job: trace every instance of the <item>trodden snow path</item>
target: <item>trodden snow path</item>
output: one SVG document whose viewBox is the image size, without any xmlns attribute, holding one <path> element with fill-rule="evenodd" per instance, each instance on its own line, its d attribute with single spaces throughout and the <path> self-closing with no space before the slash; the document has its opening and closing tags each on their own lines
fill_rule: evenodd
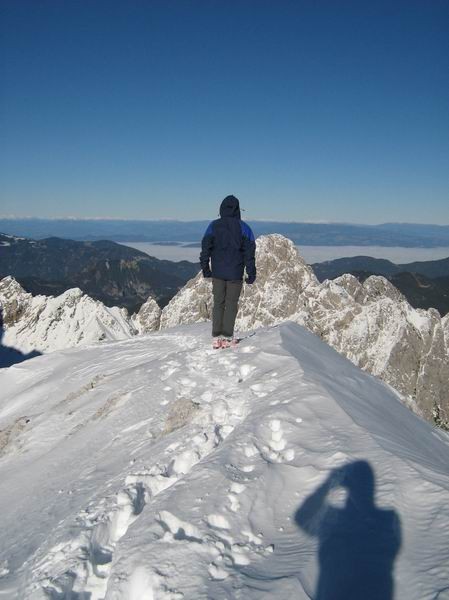
<svg viewBox="0 0 449 600">
<path fill-rule="evenodd" d="M 208 325 L 185 326 L 127 341 L 49 354 L 0 372 L 0 510 L 2 534 L 0 544 L 0 598 L 101 600 L 218 599 L 224 598 L 349 600 L 372 599 L 443 600 L 449 598 L 449 438 L 405 409 L 393 390 L 364 373 L 296 324 L 284 324 L 246 339 L 235 349 L 211 350 Z"/>
</svg>

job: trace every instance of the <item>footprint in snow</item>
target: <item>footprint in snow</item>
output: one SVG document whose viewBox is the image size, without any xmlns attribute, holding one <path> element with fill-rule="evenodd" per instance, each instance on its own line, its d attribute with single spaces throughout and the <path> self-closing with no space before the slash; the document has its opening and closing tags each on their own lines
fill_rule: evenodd
<svg viewBox="0 0 449 600">
<path fill-rule="evenodd" d="M 244 447 L 244 453 L 247 458 L 250 458 L 258 454 L 258 451 L 256 447 L 252 444 L 251 444 Z"/>
<path fill-rule="evenodd" d="M 262 398 L 268 395 L 268 392 L 264 391 L 264 384 L 260 383 L 257 383 L 250 386 L 251 391 L 258 397 Z"/>
<path fill-rule="evenodd" d="M 230 492 L 227 496 L 230 503 L 229 510 L 230 510 L 235 513 L 239 511 L 240 507 L 240 503 L 236 495 L 231 493 Z"/>
<path fill-rule="evenodd" d="M 231 526 L 230 525 L 227 519 L 223 515 L 219 514 L 211 514 L 206 517 L 207 524 L 211 527 L 215 529 L 222 529 L 229 530 Z"/>
<path fill-rule="evenodd" d="M 294 459 L 295 453 L 292 448 L 288 449 L 286 447 L 287 445 L 280 419 L 272 419 L 268 425 L 270 432 L 269 437 L 265 445 L 262 446 L 261 450 L 261 454 L 264 459 L 269 462 L 276 463 L 290 462 Z"/>
<path fill-rule="evenodd" d="M 217 566 L 214 562 L 209 566 L 208 570 L 209 574 L 210 575 L 212 579 L 220 581 L 226 579 L 229 575 L 229 573 L 221 567 Z"/>
<path fill-rule="evenodd" d="M 240 507 L 240 503 L 238 497 L 246 488 L 246 485 L 236 482 L 232 482 L 229 488 L 229 492 L 227 496 L 230 503 L 229 510 L 235 513 L 239 511 Z"/>
<path fill-rule="evenodd" d="M 249 364 L 244 364 L 240 366 L 239 371 L 240 375 L 239 382 L 241 382 L 247 379 L 256 369 L 256 367 Z"/>
</svg>

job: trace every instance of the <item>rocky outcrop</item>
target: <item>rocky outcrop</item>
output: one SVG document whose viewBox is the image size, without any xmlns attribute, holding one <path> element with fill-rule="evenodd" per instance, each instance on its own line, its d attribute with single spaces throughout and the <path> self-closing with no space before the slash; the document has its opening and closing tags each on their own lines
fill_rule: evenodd
<svg viewBox="0 0 449 600">
<path fill-rule="evenodd" d="M 446 351 L 449 356 L 449 314 L 442 319 L 442 326 L 444 335 L 446 350 Z"/>
<path fill-rule="evenodd" d="M 182 324 L 206 321 L 211 318 L 212 296 L 212 287 L 210 279 L 204 279 L 200 273 L 195 278 L 189 281 L 162 311 L 160 323 L 160 329 Z"/>
<path fill-rule="evenodd" d="M 3 319 L 3 346 L 16 348 L 23 352 L 39 351 L 44 352 L 93 343 L 105 340 L 125 339 L 135 335 L 137 331 L 125 309 L 115 307 L 110 308 L 84 294 L 79 288 L 71 289 L 56 297 L 48 296 L 33 296 L 25 291 L 11 276 L 0 280 L 0 303 Z"/>
<path fill-rule="evenodd" d="M 322 285 L 318 297 L 310 299 L 310 309 L 306 325 L 333 347 L 367 372 L 379 377 L 394 387 L 402 394 L 414 400 L 427 418 L 431 420 L 436 412 L 449 422 L 447 390 L 447 382 L 449 378 L 449 363 L 445 350 L 443 329 L 439 313 L 432 309 L 426 311 L 412 308 L 401 294 L 382 277 L 371 277 L 362 285 L 346 276 L 344 280 L 325 281 Z"/>
<path fill-rule="evenodd" d="M 257 281 L 251 286 L 245 285 L 242 292 L 237 320 L 237 329 L 244 330 L 275 324 L 298 312 L 304 305 L 303 293 L 306 288 L 320 286 L 312 270 L 299 256 L 293 243 L 282 236 L 274 234 L 258 238 L 256 251 Z M 184 323 L 200 322 L 210 319 L 212 307 L 212 288 L 210 280 L 205 280 L 200 273 L 178 293 L 162 311 L 161 328 L 169 327 Z"/>
<path fill-rule="evenodd" d="M 143 334 L 158 330 L 160 326 L 161 310 L 156 301 L 151 297 L 149 297 L 136 314 L 132 316 L 132 321 L 138 332 Z"/>
<path fill-rule="evenodd" d="M 258 238 L 256 254 L 257 279 L 254 285 L 244 287 L 239 313 L 237 319 L 237 327 L 244 330 L 278 323 L 294 314 L 299 313 L 305 309 L 305 302 L 310 290 L 314 289 L 320 285 L 312 270 L 299 255 L 293 243 L 282 236 L 275 234 Z"/>
<path fill-rule="evenodd" d="M 344 275 L 332 281 L 327 280 L 320 284 L 310 268 L 299 255 L 293 243 L 279 234 L 258 237 L 256 259 L 258 274 L 256 284 L 243 288 L 236 325 L 238 332 L 274 324 L 288 319 L 304 325 L 357 365 L 393 386 L 413 403 L 425 417 L 442 425 L 449 425 L 449 398 L 447 382 L 449 378 L 449 362 L 448 353 L 449 325 L 447 317 L 442 320 L 436 310 L 413 309 L 402 294 L 385 277 L 371 276 L 362 285 L 353 275 Z M 185 286 L 162 311 L 161 328 L 210 319 L 212 302 L 210 284 L 199 275 Z"/>
<path fill-rule="evenodd" d="M 5 328 L 10 328 L 17 324 L 21 318 L 26 312 L 32 301 L 32 295 L 26 292 L 14 278 L 9 277 L 0 280 L 0 306 L 2 321 L 2 326 Z"/>
</svg>

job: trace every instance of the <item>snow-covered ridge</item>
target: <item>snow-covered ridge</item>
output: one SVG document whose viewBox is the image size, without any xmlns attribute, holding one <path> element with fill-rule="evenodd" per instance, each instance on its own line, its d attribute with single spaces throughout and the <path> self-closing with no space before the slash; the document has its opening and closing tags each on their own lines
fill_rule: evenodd
<svg viewBox="0 0 449 600">
<path fill-rule="evenodd" d="M 312 270 L 299 255 L 293 243 L 281 235 L 270 235 L 257 238 L 257 257 L 258 278 L 253 286 L 244 286 L 237 323 L 238 330 L 245 331 L 290 320 L 304 325 L 363 369 L 379 377 L 394 387 L 410 401 L 410 405 L 438 424 L 449 426 L 449 399 L 447 391 L 449 376 L 449 317 L 442 319 L 437 311 L 413 309 L 399 291 L 383 277 L 370 277 L 361 285 L 354 276 L 344 275 L 335 280 L 319 283 Z M 120 339 L 178 325 L 210 320 L 212 304 L 211 283 L 199 274 L 186 285 L 161 312 L 155 301 L 150 297 L 137 314 L 129 317 L 124 310 L 108 308 L 73 289 L 58 298 L 31 297 L 10 277 L 0 282 L 0 301 L 4 306 L 6 331 L 4 343 L 26 352 L 33 350 L 47 351 L 106 340 Z M 11 303 L 11 298 L 15 298 L 22 309 Z"/>
<path fill-rule="evenodd" d="M 301 257 L 291 241 L 280 235 L 258 237 L 256 260 L 258 275 L 255 285 L 244 287 L 236 324 L 238 330 L 246 330 L 291 320 L 304 325 L 361 368 L 381 378 L 407 397 L 427 418 L 449 426 L 449 398 L 447 394 L 449 377 L 449 321 L 447 316 L 442 320 L 437 310 L 413 309 L 402 294 L 385 277 L 371 276 L 362 284 L 352 275 L 344 275 L 332 281 L 327 280 L 320 284 L 310 268 Z M 184 287 L 162 311 L 161 327 L 209 320 L 212 307 L 211 284 L 199 275 Z"/>
<path fill-rule="evenodd" d="M 255 600 L 316 599 L 330 587 L 335 599 L 356 600 L 427 600 L 447 597 L 449 553 L 449 437 L 406 410 L 391 387 L 366 374 L 300 326 L 291 323 L 259 331 L 234 350 L 211 351 L 208 324 L 185 326 L 113 343 L 45 355 L 0 372 L 0 528 L 0 597 L 32 600 L 73 597 L 94 600 L 166 600 L 228 598 Z"/>
</svg>

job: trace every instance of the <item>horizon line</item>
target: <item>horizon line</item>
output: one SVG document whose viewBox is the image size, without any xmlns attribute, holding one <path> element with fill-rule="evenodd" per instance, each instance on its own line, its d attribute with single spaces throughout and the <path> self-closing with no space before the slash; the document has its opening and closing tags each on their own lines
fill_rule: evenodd
<svg viewBox="0 0 449 600">
<path fill-rule="evenodd" d="M 82 222 L 87 221 L 136 222 L 165 222 L 182 223 L 209 222 L 211 219 L 195 219 L 185 220 L 173 218 L 135 218 L 103 216 L 90 217 L 68 216 L 43 217 L 35 216 L 0 215 L 0 220 L 29 221 L 33 220 L 38 221 L 78 221 Z M 344 221 L 306 220 L 288 220 L 266 219 L 267 218 L 257 219 L 253 218 L 248 220 L 253 222 L 287 224 L 333 225 L 348 225 L 353 226 L 376 227 L 384 225 L 414 225 L 440 227 L 449 227 L 449 223 L 445 224 L 415 222 L 405 221 L 385 221 L 377 223 L 368 223 Z"/>
</svg>

